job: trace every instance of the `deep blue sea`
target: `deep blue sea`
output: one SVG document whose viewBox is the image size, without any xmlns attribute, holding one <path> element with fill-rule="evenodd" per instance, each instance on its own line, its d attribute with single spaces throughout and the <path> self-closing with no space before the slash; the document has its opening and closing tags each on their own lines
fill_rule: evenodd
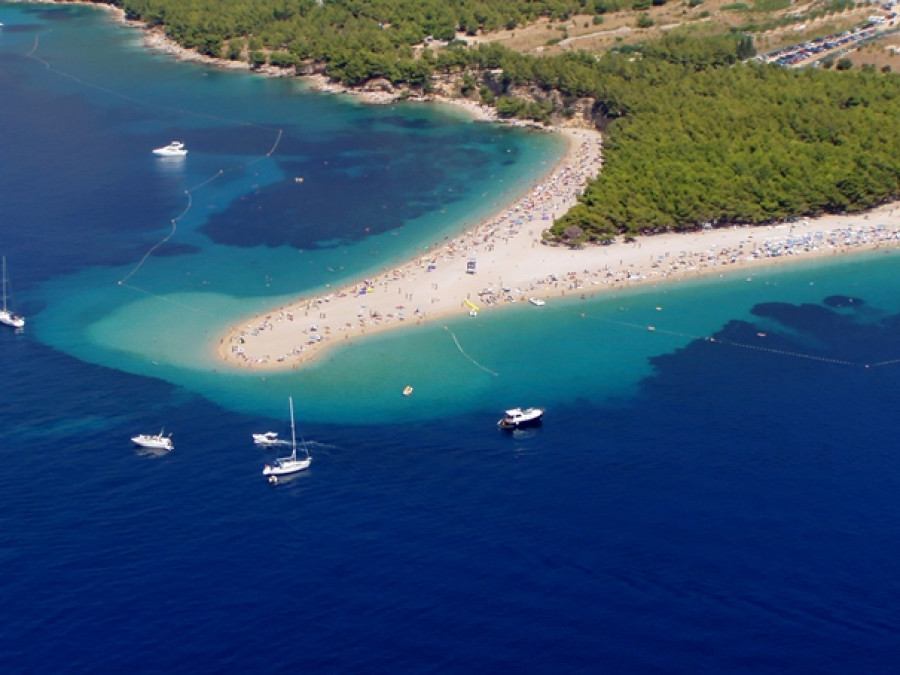
<svg viewBox="0 0 900 675">
<path fill-rule="evenodd" d="M 233 373 L 209 356 L 223 328 L 260 309 L 366 275 L 451 237 L 542 177 L 563 149 L 553 136 L 474 123 L 454 109 L 422 104 L 368 107 L 344 97 L 309 93 L 301 83 L 177 62 L 142 49 L 137 31 L 115 25 L 97 8 L 0 4 L 0 251 L 7 259 L 12 305 L 29 320 L 24 334 L 0 333 L 0 666 L 4 672 L 895 672 L 900 643 L 900 455 L 896 429 L 900 392 L 900 253 L 883 252 L 550 303 L 539 311 L 524 307 L 362 341 L 308 370 L 283 374 Z M 250 433 L 289 430 L 287 396 L 315 458 L 311 470 L 276 488 L 260 475 L 273 453 L 253 446 Z M 546 405 L 543 428 L 506 435 L 494 426 L 504 407 Z M 163 428 L 174 433 L 176 449 L 163 457 L 133 448 L 128 438 Z M 160 160 L 149 151 L 177 138 L 191 150 L 182 161 Z"/>
</svg>

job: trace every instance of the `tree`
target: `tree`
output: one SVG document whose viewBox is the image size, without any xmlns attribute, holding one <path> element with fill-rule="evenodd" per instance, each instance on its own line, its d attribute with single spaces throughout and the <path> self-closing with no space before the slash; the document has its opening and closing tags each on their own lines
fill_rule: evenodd
<svg viewBox="0 0 900 675">
<path fill-rule="evenodd" d="M 514 117 L 523 108 L 523 102 L 518 98 L 510 96 L 502 96 L 495 101 L 495 108 L 499 116 L 504 117 Z"/>
<path fill-rule="evenodd" d="M 745 60 L 756 56 L 757 52 L 752 37 L 748 35 L 742 35 L 738 41 L 736 55 L 739 60 Z"/>
<path fill-rule="evenodd" d="M 249 57 L 252 68 L 258 68 L 266 64 L 267 60 L 267 55 L 262 51 L 258 50 L 250 53 Z"/>
<path fill-rule="evenodd" d="M 241 58 L 243 51 L 243 40 L 239 39 L 233 39 L 229 41 L 227 51 L 227 59 L 235 61 Z"/>
<path fill-rule="evenodd" d="M 477 84 L 474 77 L 471 73 L 465 73 L 460 87 L 460 90 L 463 95 L 468 96 L 471 92 L 475 90 Z"/>
<path fill-rule="evenodd" d="M 291 53 L 282 51 L 272 52 L 269 58 L 270 65 L 282 68 L 287 68 L 296 67 L 299 63 L 299 58 L 295 55 Z"/>
</svg>

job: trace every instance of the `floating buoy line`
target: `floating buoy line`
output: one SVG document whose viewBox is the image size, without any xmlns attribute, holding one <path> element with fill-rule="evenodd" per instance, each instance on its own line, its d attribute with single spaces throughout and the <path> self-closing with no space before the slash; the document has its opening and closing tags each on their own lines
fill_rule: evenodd
<svg viewBox="0 0 900 675">
<path fill-rule="evenodd" d="M 744 343 L 722 338 L 695 335 L 689 333 L 661 328 L 657 325 L 640 324 L 618 320 L 586 315 L 582 312 L 580 317 L 633 329 L 664 334 L 696 341 L 702 341 L 712 344 L 757 351 L 785 357 L 789 357 L 843 366 L 868 369 L 900 364 L 900 358 L 871 363 L 864 363 L 790 350 L 778 349 L 756 344 Z M 762 339 L 768 335 L 764 333 L 759 334 Z"/>
<path fill-rule="evenodd" d="M 177 223 L 186 216 L 191 209 L 193 204 L 193 200 L 192 193 L 204 187 L 224 174 L 224 170 L 220 169 L 212 176 L 193 188 L 186 189 L 184 192 L 187 198 L 187 202 L 182 212 L 177 216 L 171 220 L 171 231 L 148 249 L 143 256 L 127 275 L 118 281 L 118 285 L 125 285 L 130 278 L 139 271 L 149 257 L 154 251 L 172 238 L 177 233 Z"/>
<path fill-rule="evenodd" d="M 448 331 L 452 338 L 457 348 L 461 354 L 479 368 L 494 376 L 499 376 L 499 374 L 480 363 L 468 354 L 465 352 L 456 336 L 448 326 L 444 326 L 444 330 Z"/>
<path fill-rule="evenodd" d="M 194 117 L 226 122 L 273 132 L 276 136 L 273 145 L 266 153 L 238 166 L 244 169 L 274 155 L 283 137 L 284 130 L 216 115 L 167 106 L 142 100 L 82 79 L 68 72 L 55 67 L 45 60 L 36 55 L 40 42 L 40 36 L 36 36 L 30 50 L 24 56 L 42 64 L 47 70 L 87 88 L 102 92 L 140 106 L 158 109 Z M 191 209 L 193 204 L 192 193 L 202 189 L 225 174 L 225 169 L 220 169 L 196 186 L 184 190 L 187 200 L 185 207 L 181 213 L 170 221 L 171 225 L 170 231 L 148 249 L 137 263 L 122 279 L 118 280 L 117 285 L 185 307 L 185 305 L 172 301 L 164 296 L 151 292 L 128 283 L 131 278 L 142 268 L 154 251 L 174 237 L 177 232 L 177 223 L 185 217 Z"/>
</svg>

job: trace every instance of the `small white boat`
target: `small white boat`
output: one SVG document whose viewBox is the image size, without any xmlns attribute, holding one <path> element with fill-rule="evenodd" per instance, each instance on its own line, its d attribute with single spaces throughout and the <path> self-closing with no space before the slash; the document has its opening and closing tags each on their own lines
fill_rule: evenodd
<svg viewBox="0 0 900 675">
<path fill-rule="evenodd" d="M 498 422 L 498 427 L 502 429 L 511 429 L 522 428 L 541 425 L 542 421 L 542 417 L 545 411 L 543 408 L 536 408 L 534 407 L 523 409 L 517 407 L 505 411 L 504 415 Z"/>
<path fill-rule="evenodd" d="M 252 434 L 253 440 L 255 444 L 264 446 L 277 445 L 281 444 L 282 441 L 278 438 L 278 433 L 276 432 L 269 431 L 261 434 Z"/>
<path fill-rule="evenodd" d="M 543 300 L 538 298 L 532 297 L 530 299 L 529 297 L 529 301 L 532 305 L 539 306 L 543 306 L 547 303 Z"/>
<path fill-rule="evenodd" d="M 413 392 L 413 388 L 411 385 L 407 385 L 403 390 L 403 396 L 407 397 L 411 395 Z"/>
<path fill-rule="evenodd" d="M 145 434 L 141 434 L 131 439 L 134 444 L 140 447 L 158 449 L 173 450 L 174 446 L 171 438 L 171 434 L 163 436 L 163 429 L 159 434 L 153 435 Z"/>
<path fill-rule="evenodd" d="M 262 474 L 267 477 L 270 483 L 277 484 L 280 476 L 285 476 L 299 472 L 306 469 L 310 466 L 312 460 L 305 443 L 301 440 L 301 447 L 305 456 L 299 459 L 297 455 L 297 445 L 294 421 L 292 398 L 289 398 L 289 403 L 291 419 L 291 440 L 292 452 L 290 456 L 286 457 L 278 458 L 271 464 L 265 465 Z"/>
<path fill-rule="evenodd" d="M 7 325 L 16 329 L 24 328 L 25 323 L 25 319 L 7 308 L 7 288 L 6 265 L 6 260 L 3 256 L 2 263 L 2 310 L 0 310 L 0 323 Z"/>
<path fill-rule="evenodd" d="M 188 152 L 184 145 L 184 143 L 180 141 L 172 141 L 166 146 L 154 149 L 152 151 L 155 155 L 172 157 L 185 156 Z"/>
</svg>

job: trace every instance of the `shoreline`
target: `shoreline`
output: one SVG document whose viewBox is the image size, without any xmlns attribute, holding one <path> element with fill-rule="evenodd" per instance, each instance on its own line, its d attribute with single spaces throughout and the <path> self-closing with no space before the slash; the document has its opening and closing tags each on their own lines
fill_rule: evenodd
<svg viewBox="0 0 900 675">
<path fill-rule="evenodd" d="M 128 19 L 124 10 L 116 5 L 104 3 L 93 3 L 88 1 L 83 4 L 103 7 L 110 13 L 113 21 L 141 32 L 141 43 L 145 48 L 187 63 L 199 63 L 212 67 L 227 70 L 239 70 L 275 78 L 297 78 L 305 82 L 313 92 L 352 96 L 364 104 L 385 105 L 401 102 L 417 102 L 455 105 L 467 110 L 472 117 L 479 120 L 552 131 L 543 124 L 515 119 L 500 119 L 495 109 L 470 99 L 452 98 L 436 94 L 424 96 L 404 96 L 400 93 L 392 93 L 377 89 L 355 89 L 333 81 L 322 73 L 298 74 L 295 69 L 268 65 L 256 67 L 245 61 L 230 60 L 201 54 L 195 50 L 183 47 L 166 36 L 163 28 L 149 26 L 141 21 Z"/>
<path fill-rule="evenodd" d="M 215 348 L 220 359 L 236 367 L 290 368 L 313 362 L 333 344 L 349 344 L 358 337 L 401 327 L 419 326 L 458 312 L 470 313 L 501 304 L 497 297 L 485 298 L 484 288 L 521 297 L 524 291 L 511 285 L 520 276 L 514 268 L 524 251 L 544 253 L 555 250 L 540 243 L 543 229 L 574 206 L 588 181 L 598 174 L 602 166 L 602 136 L 597 130 L 565 128 L 556 131 L 567 140 L 567 150 L 542 180 L 485 220 L 390 270 L 384 268 L 377 276 L 345 284 L 330 293 L 300 299 L 232 325 Z"/>
<path fill-rule="evenodd" d="M 293 70 L 270 67 L 253 68 L 249 63 L 210 57 L 182 47 L 166 37 L 163 31 L 126 18 L 124 9 L 103 3 L 118 23 L 141 30 L 143 46 L 186 62 L 196 62 L 218 68 L 249 71 L 272 77 L 299 77 L 308 82 L 312 91 L 349 95 L 366 104 L 389 104 L 401 101 L 455 105 L 476 120 L 528 127 L 565 135 L 570 145 L 558 164 L 533 189 L 480 224 L 464 231 L 448 242 L 371 279 L 361 279 L 326 294 L 296 300 L 234 324 L 213 348 L 221 363 L 235 369 L 287 370 L 312 365 L 336 345 L 350 346 L 358 338 L 385 331 L 424 325 L 442 318 L 477 314 L 524 302 L 539 304 L 561 297 L 593 298 L 596 293 L 731 273 L 765 266 L 884 247 L 900 248 L 900 201 L 851 215 L 830 215 L 765 226 L 731 226 L 691 233 L 653 235 L 628 242 L 576 250 L 542 244 L 541 232 L 573 206 L 587 183 L 603 168 L 601 132 L 582 124 L 551 128 L 537 123 L 499 119 L 494 109 L 470 100 L 437 95 L 408 97 L 386 91 L 350 89 L 318 73 L 299 75 Z M 477 269 L 470 275 L 465 264 L 474 257 Z"/>
</svg>

